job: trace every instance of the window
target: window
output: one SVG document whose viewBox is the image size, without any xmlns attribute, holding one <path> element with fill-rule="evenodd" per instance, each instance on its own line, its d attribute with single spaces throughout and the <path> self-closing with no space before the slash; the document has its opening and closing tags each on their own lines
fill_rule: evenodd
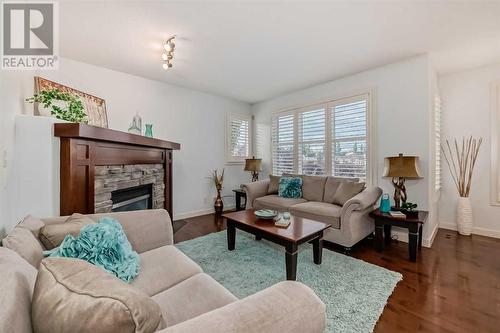
<svg viewBox="0 0 500 333">
<path fill-rule="evenodd" d="M 369 177 L 369 131 L 369 93 L 348 98 L 341 99 L 309 107 L 286 111 L 274 114 L 272 121 L 272 168 L 273 174 L 280 175 L 284 172 L 314 175 L 333 175 L 339 177 L 357 177 L 366 181 Z"/>
<path fill-rule="evenodd" d="M 272 146 L 273 174 L 281 175 L 281 174 L 286 172 L 291 173 L 295 170 L 294 156 L 295 146 L 295 140 L 294 136 L 295 130 L 295 115 L 293 114 L 283 114 L 273 118 L 272 131 Z"/>
<path fill-rule="evenodd" d="M 338 177 L 354 177 L 362 179 L 366 179 L 366 174 L 367 160 L 366 156 L 367 148 L 367 101 L 364 97 L 337 101 L 330 108 L 331 115 L 332 141 L 332 175 Z"/>
<path fill-rule="evenodd" d="M 326 133 L 325 129 L 326 123 L 326 113 L 324 107 L 319 107 L 298 113 L 298 147 L 299 151 L 298 164 L 298 171 L 300 174 L 313 175 L 321 175 L 325 173 L 325 153 Z"/>
<path fill-rule="evenodd" d="M 440 145 L 441 141 L 441 100 L 439 96 L 440 95 L 436 95 L 434 99 L 434 123 L 435 157 L 435 191 L 439 191 L 441 187 L 441 149 Z"/>
<path fill-rule="evenodd" d="M 250 145 L 251 139 L 251 119 L 249 116 L 234 114 L 228 114 L 226 120 L 226 159 L 228 163 L 243 163 L 245 159 L 250 157 L 251 153 L 251 149 Z"/>
</svg>

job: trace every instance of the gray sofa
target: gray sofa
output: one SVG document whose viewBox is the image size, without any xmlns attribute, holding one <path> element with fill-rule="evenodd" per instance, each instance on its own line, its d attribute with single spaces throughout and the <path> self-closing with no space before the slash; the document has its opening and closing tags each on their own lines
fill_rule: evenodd
<svg viewBox="0 0 500 333">
<path fill-rule="evenodd" d="M 103 216 L 112 216 L 120 222 L 133 248 L 139 253 L 141 262 L 141 272 L 130 285 L 145 293 L 158 303 L 168 327 L 159 331 L 164 333 L 179 332 L 306 332 L 316 333 L 323 332 L 325 325 L 325 306 L 310 288 L 300 283 L 288 281 L 282 282 L 255 294 L 240 300 L 211 277 L 203 272 L 199 266 L 174 246 L 171 222 L 168 214 L 164 209 L 143 211 L 92 215 L 88 216 L 96 221 Z M 33 244 L 34 237 L 43 224 L 64 223 L 65 217 L 42 219 L 41 225 L 20 223 L 7 237 L 5 243 L 19 250 L 20 254 L 4 247 L 0 247 L 0 332 L 32 333 L 31 302 L 37 272 L 36 263 L 40 262 L 42 253 L 37 253 L 38 246 L 42 250 L 41 244 Z M 20 228 L 27 232 L 16 232 L 16 228 Z"/>
<path fill-rule="evenodd" d="M 247 195 L 246 208 L 265 209 L 271 209 L 281 211 L 289 211 L 292 215 L 328 223 L 333 226 L 325 231 L 324 239 L 349 249 L 358 242 L 374 232 L 374 225 L 368 215 L 382 194 L 382 190 L 378 187 L 367 187 L 361 192 L 345 202 L 343 206 L 332 204 L 332 198 L 342 181 L 358 182 L 356 178 L 347 179 L 343 178 L 322 176 L 300 176 L 303 180 L 302 190 L 303 198 L 292 199 L 279 197 L 275 189 L 270 189 L 270 179 L 249 183 L 241 184 Z"/>
</svg>

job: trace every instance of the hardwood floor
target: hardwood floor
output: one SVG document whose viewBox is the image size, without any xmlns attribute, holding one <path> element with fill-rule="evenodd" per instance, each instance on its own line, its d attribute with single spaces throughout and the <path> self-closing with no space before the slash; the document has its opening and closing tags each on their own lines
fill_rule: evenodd
<svg viewBox="0 0 500 333">
<path fill-rule="evenodd" d="M 437 233 L 432 249 L 424 248 L 415 263 L 409 262 L 407 244 L 395 241 L 381 253 L 374 252 L 370 238 L 353 248 L 349 255 L 403 274 L 403 280 L 398 284 L 377 324 L 375 332 L 472 332 L 476 333 L 489 332 L 500 332 L 500 240 L 479 236 L 464 237 L 455 232 L 441 229 Z M 184 220 L 186 223 L 174 235 L 175 243 L 225 229 L 225 222 L 211 214 Z"/>
</svg>

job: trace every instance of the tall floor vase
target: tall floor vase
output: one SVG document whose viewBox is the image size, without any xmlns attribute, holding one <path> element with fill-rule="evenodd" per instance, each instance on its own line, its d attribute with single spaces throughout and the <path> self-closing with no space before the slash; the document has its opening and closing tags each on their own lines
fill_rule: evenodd
<svg viewBox="0 0 500 333">
<path fill-rule="evenodd" d="M 222 214 L 223 212 L 223 202 L 221 196 L 220 190 L 217 190 L 217 196 L 214 205 L 214 209 L 216 214 Z"/>
<path fill-rule="evenodd" d="M 469 197 L 459 197 L 457 208 L 457 226 L 458 232 L 462 235 L 471 235 L 473 222 L 471 202 Z"/>
</svg>

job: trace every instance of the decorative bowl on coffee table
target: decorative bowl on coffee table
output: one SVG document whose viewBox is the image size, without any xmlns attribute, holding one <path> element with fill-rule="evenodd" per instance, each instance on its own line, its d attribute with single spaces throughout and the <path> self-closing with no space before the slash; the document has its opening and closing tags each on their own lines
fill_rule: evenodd
<svg viewBox="0 0 500 333">
<path fill-rule="evenodd" d="M 257 210 L 254 212 L 255 216 L 256 216 L 261 219 L 274 219 L 278 214 L 278 212 L 274 210 L 264 209 L 260 210 Z"/>
</svg>

